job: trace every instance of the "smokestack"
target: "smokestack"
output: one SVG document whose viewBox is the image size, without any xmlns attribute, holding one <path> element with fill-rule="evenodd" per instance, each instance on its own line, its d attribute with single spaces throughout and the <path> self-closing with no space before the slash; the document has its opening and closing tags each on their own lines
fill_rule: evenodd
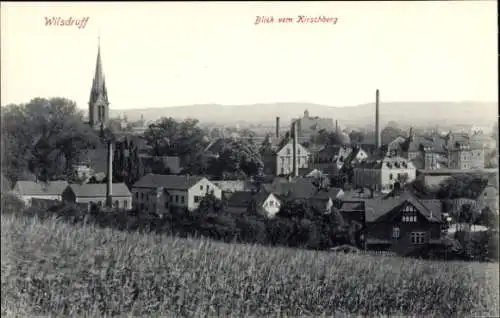
<svg viewBox="0 0 500 318">
<path fill-rule="evenodd" d="M 375 113 L 375 138 L 377 150 L 381 148 L 381 140 L 379 116 L 379 91 L 377 88 L 376 93 L 376 101 L 375 108 L 376 106 Z"/>
<path fill-rule="evenodd" d="M 335 131 L 337 135 L 338 133 L 338 120 L 336 120 L 335 123 Z"/>
<path fill-rule="evenodd" d="M 112 207 L 112 181 L 113 153 L 113 146 L 111 141 L 109 141 L 108 144 L 108 163 L 107 174 L 106 195 L 106 206 L 108 207 Z"/>
<path fill-rule="evenodd" d="M 280 117 L 276 117 L 276 139 L 279 139 L 280 122 Z"/>
<path fill-rule="evenodd" d="M 298 133 L 297 132 L 297 123 L 295 120 L 292 124 L 292 141 L 293 141 L 292 145 L 293 149 L 292 154 L 292 165 L 293 163 L 292 173 L 293 177 L 298 177 L 298 170 L 297 153 L 298 149 L 297 144 Z"/>
</svg>

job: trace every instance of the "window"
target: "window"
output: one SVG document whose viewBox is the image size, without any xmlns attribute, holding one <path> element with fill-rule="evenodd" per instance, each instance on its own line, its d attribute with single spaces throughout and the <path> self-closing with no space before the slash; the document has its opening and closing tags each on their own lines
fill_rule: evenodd
<svg viewBox="0 0 500 318">
<path fill-rule="evenodd" d="M 141 199 L 145 198 L 144 197 L 144 193 L 141 193 Z"/>
<path fill-rule="evenodd" d="M 175 195 L 175 202 L 178 203 L 179 201 L 179 196 L 177 195 Z"/>
<path fill-rule="evenodd" d="M 392 180 L 393 178 L 393 176 L 392 172 L 389 176 L 389 179 Z"/>
<path fill-rule="evenodd" d="M 167 209 L 169 205 L 169 203 L 167 200 L 164 204 L 165 209 Z"/>
<path fill-rule="evenodd" d="M 173 196 L 170 196 L 170 202 L 173 202 Z"/>
<path fill-rule="evenodd" d="M 181 202 L 183 205 L 185 201 L 185 197 L 183 196 L 181 196 Z"/>
<path fill-rule="evenodd" d="M 200 201 L 200 196 L 194 196 L 194 201 L 195 203 L 199 203 L 201 200 Z"/>
<path fill-rule="evenodd" d="M 425 242 L 426 237 L 426 233 L 424 232 L 412 232 L 411 235 L 411 242 L 414 244 L 424 244 Z"/>
<path fill-rule="evenodd" d="M 203 191 L 203 185 L 200 185 L 200 190 Z"/>
<path fill-rule="evenodd" d="M 405 222 L 415 222 L 417 221 L 417 217 L 414 215 L 405 215 L 402 217 L 402 221 Z"/>
<path fill-rule="evenodd" d="M 119 202 L 117 199 L 115 202 L 115 207 L 118 208 L 119 206 Z"/>
<path fill-rule="evenodd" d="M 135 194 L 136 199 L 139 199 L 139 194 L 137 191 Z"/>
<path fill-rule="evenodd" d="M 98 201 L 97 204 L 100 208 L 102 205 L 102 201 Z"/>
<path fill-rule="evenodd" d="M 209 191 L 209 186 L 207 184 L 206 189 L 206 193 L 210 192 Z"/>
<path fill-rule="evenodd" d="M 128 207 L 128 201 L 126 200 L 124 200 L 123 205 L 123 206 L 126 210 Z"/>
<path fill-rule="evenodd" d="M 269 206 L 272 207 L 274 206 L 274 201 L 270 200 L 272 201 L 269 201 Z"/>
<path fill-rule="evenodd" d="M 398 227 L 393 227 L 392 236 L 392 238 L 396 239 L 400 238 L 400 228 Z"/>
</svg>

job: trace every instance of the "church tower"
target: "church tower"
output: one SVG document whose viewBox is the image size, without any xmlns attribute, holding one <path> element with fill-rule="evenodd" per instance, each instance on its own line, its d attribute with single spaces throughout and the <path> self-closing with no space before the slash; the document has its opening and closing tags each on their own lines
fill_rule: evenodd
<svg viewBox="0 0 500 318">
<path fill-rule="evenodd" d="M 93 128 L 98 129 L 102 127 L 105 127 L 109 119 L 109 104 L 102 65 L 100 49 L 100 40 L 98 46 L 97 59 L 96 64 L 95 73 L 90 94 L 89 103 L 89 123 Z"/>
</svg>

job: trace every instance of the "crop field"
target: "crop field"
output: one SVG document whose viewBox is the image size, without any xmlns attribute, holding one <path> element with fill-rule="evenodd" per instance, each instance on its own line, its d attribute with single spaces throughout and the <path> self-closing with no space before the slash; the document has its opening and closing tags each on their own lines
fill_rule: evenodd
<svg viewBox="0 0 500 318">
<path fill-rule="evenodd" d="M 125 232 L 80 225 L 74 226 L 51 219 L 43 221 L 33 218 L 9 215 L 1 215 L 1 294 L 2 316 L 52 316 L 56 317 L 81 316 L 184 316 L 188 317 L 211 316 L 289 316 L 414 315 L 430 317 L 444 317 L 499 316 L 498 264 L 424 261 L 392 257 L 343 254 L 248 245 L 226 244 L 196 239 L 183 239 L 158 235 Z"/>
</svg>

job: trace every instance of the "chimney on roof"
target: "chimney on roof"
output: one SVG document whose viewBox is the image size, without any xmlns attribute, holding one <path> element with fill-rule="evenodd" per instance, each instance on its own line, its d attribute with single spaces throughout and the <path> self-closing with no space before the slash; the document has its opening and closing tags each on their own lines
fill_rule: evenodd
<svg viewBox="0 0 500 318">
<path fill-rule="evenodd" d="M 293 177 L 297 177 L 298 175 L 298 165 L 297 158 L 298 144 L 297 146 L 298 140 L 297 125 L 297 121 L 292 122 L 292 146 L 293 150 L 292 159 L 293 168 L 292 169 L 293 174 L 292 172 Z"/>
<path fill-rule="evenodd" d="M 112 207 L 112 180 L 113 156 L 113 149 L 112 142 L 108 140 L 108 163 L 107 174 L 106 195 L 106 206 L 108 207 Z"/>
<path fill-rule="evenodd" d="M 377 150 L 381 148 L 381 140 L 379 114 L 379 91 L 377 88 L 376 93 L 375 113 L 375 137 Z"/>
<path fill-rule="evenodd" d="M 280 117 L 276 117 L 276 139 L 279 139 L 280 122 Z"/>
</svg>

